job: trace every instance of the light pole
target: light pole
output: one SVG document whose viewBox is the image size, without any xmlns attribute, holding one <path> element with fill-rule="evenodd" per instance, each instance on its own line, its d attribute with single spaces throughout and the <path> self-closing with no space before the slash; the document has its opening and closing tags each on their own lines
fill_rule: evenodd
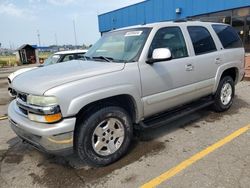
<svg viewBox="0 0 250 188">
<path fill-rule="evenodd" d="M 57 35 L 56 32 L 54 36 L 55 36 L 55 40 L 56 46 L 58 46 L 58 42 Z"/>
<path fill-rule="evenodd" d="M 75 49 L 77 45 L 77 40 L 76 31 L 75 24 L 75 20 L 73 20 L 73 25 L 74 33 L 75 45 Z"/>
<path fill-rule="evenodd" d="M 37 32 L 37 33 L 39 48 L 41 45 L 40 38 L 40 34 L 38 29 Z"/>
</svg>

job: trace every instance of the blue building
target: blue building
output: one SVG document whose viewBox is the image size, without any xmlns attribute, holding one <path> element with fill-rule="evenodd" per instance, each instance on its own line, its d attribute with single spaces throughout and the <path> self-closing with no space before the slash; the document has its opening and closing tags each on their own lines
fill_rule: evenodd
<svg viewBox="0 0 250 188">
<path fill-rule="evenodd" d="M 181 19 L 188 18 L 195 20 L 219 22 L 230 24 L 237 30 L 245 46 L 246 51 L 250 52 L 250 0 L 146 0 L 146 1 L 106 13 L 102 14 L 98 16 L 99 24 L 99 31 L 102 33 L 107 32 L 111 30 L 134 25 L 141 25 L 149 23 Z"/>
</svg>

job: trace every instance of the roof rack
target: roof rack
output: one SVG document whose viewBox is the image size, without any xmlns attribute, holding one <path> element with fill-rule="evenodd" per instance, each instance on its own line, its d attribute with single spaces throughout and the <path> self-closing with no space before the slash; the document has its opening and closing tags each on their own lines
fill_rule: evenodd
<svg viewBox="0 0 250 188">
<path fill-rule="evenodd" d="M 172 21 L 174 22 L 178 22 L 176 23 L 181 22 L 194 21 L 192 18 L 184 18 L 183 19 L 179 19 Z"/>
</svg>

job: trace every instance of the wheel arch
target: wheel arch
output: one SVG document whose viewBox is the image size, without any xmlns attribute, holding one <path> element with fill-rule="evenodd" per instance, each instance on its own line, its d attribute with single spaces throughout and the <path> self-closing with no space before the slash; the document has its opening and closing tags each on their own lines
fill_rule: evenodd
<svg viewBox="0 0 250 188">
<path fill-rule="evenodd" d="M 137 119 L 138 115 L 138 111 L 136 103 L 134 99 L 131 95 L 125 94 L 120 94 L 122 95 L 118 95 L 105 98 L 95 101 L 92 102 L 82 107 L 76 115 L 77 119 L 80 119 L 80 117 L 84 117 L 90 113 L 94 110 L 98 109 L 102 106 L 108 105 L 112 106 L 112 105 L 121 107 L 129 114 L 131 118 L 133 123 L 135 123 Z"/>
<path fill-rule="evenodd" d="M 239 68 L 235 66 L 231 66 L 229 67 L 225 67 L 222 69 L 218 70 L 216 77 L 216 83 L 214 88 L 213 91 L 215 93 L 218 87 L 220 80 L 226 76 L 228 76 L 232 77 L 233 80 L 235 84 L 236 85 L 239 79 Z"/>
</svg>

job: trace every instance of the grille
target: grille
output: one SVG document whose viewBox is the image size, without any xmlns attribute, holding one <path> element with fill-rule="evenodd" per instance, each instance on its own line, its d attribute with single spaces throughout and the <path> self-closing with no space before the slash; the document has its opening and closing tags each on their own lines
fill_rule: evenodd
<svg viewBox="0 0 250 188">
<path fill-rule="evenodd" d="M 19 108 L 20 110 L 23 114 L 28 115 L 28 111 L 20 107 Z"/>
<path fill-rule="evenodd" d="M 21 93 L 17 92 L 16 96 L 18 96 L 16 97 L 26 103 L 27 101 L 27 94 L 23 93 Z M 18 107 L 23 114 L 27 116 L 28 115 L 28 111 L 20 106 L 18 104 Z"/>
</svg>

